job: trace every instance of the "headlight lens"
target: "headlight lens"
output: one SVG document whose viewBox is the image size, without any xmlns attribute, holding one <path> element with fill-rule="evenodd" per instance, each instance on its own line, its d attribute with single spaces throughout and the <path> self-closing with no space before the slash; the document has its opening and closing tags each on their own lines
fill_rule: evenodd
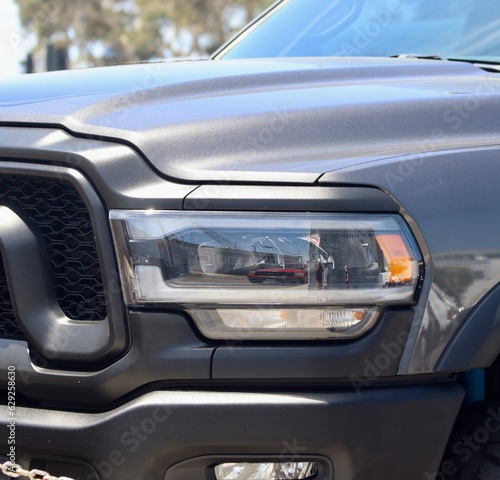
<svg viewBox="0 0 500 480">
<path fill-rule="evenodd" d="M 419 275 L 419 256 L 403 223 L 397 215 L 282 213 L 245 213 L 166 211 L 114 211 L 109 214 L 117 247 L 126 302 L 130 305 L 164 304 L 189 311 L 204 334 L 210 338 L 285 339 L 346 337 L 359 336 L 374 324 L 380 309 L 389 304 L 408 304 L 412 301 Z"/>
</svg>

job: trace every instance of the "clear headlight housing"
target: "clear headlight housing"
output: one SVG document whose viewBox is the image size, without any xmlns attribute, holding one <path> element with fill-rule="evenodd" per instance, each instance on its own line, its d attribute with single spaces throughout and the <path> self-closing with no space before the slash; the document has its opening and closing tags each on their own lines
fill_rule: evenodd
<svg viewBox="0 0 500 480">
<path fill-rule="evenodd" d="M 135 306 L 167 306 L 188 311 L 203 334 L 212 339 L 285 340 L 343 338 L 353 338 L 362 334 L 374 325 L 381 309 L 389 305 L 411 304 L 419 277 L 420 257 L 410 234 L 399 215 L 303 213 L 251 213 L 172 211 L 129 211 L 113 210 L 110 215 L 112 228 L 117 248 L 126 303 Z"/>
</svg>

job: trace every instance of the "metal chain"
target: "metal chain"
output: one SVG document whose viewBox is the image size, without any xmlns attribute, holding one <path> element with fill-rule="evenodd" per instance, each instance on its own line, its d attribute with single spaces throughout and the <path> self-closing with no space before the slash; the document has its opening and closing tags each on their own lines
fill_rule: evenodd
<svg viewBox="0 0 500 480">
<path fill-rule="evenodd" d="M 75 480 L 68 477 L 56 477 L 51 475 L 47 472 L 42 470 L 35 469 L 29 470 L 23 469 L 20 465 L 16 464 L 12 464 L 11 462 L 7 461 L 0 466 L 1 472 L 5 475 L 9 477 L 14 478 L 25 477 L 31 480 Z"/>
</svg>

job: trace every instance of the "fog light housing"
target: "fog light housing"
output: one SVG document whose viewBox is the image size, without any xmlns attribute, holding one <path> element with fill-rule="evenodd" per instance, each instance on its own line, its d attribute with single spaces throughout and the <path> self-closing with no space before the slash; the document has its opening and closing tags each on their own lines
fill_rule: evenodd
<svg viewBox="0 0 500 480">
<path fill-rule="evenodd" d="M 292 480 L 312 479 L 318 471 L 318 465 L 314 462 L 284 462 L 282 463 L 228 463 L 219 465 L 215 467 L 215 476 L 217 480 Z"/>
<path fill-rule="evenodd" d="M 358 337 L 375 325 L 381 309 L 394 305 L 411 305 L 421 274 L 421 257 L 409 230 L 399 215 L 365 214 L 213 212 L 171 211 L 128 211 L 112 210 L 110 216 L 119 262 L 126 304 L 133 306 L 165 307 L 188 311 L 203 334 L 212 339 L 294 340 Z"/>
<path fill-rule="evenodd" d="M 368 330 L 378 315 L 378 309 L 374 307 L 370 308 L 277 308 L 272 306 L 267 308 L 236 308 L 194 309 L 189 311 L 195 320 L 201 331 L 206 337 L 216 339 L 235 339 L 244 340 L 281 339 L 286 338 L 291 340 L 340 338 L 345 337 L 354 338 L 361 335 Z"/>
</svg>

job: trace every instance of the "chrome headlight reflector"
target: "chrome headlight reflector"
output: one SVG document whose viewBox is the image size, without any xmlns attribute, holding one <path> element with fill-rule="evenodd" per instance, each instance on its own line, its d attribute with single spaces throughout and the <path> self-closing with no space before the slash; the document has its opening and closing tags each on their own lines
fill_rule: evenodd
<svg viewBox="0 0 500 480">
<path fill-rule="evenodd" d="M 215 466 L 215 480 L 288 480 L 314 479 L 318 470 L 318 465 L 314 462 L 283 462 L 275 463 L 264 462 L 260 463 L 228 463 Z"/>
<path fill-rule="evenodd" d="M 313 339 L 360 336 L 375 323 L 379 312 L 384 306 L 408 304 L 412 302 L 419 276 L 419 254 L 404 223 L 398 215 L 305 213 L 156 211 L 131 211 L 113 210 L 110 215 L 112 228 L 117 248 L 126 303 L 133 306 L 162 305 L 189 311 L 203 334 L 214 339 L 240 338 L 253 339 Z"/>
</svg>

